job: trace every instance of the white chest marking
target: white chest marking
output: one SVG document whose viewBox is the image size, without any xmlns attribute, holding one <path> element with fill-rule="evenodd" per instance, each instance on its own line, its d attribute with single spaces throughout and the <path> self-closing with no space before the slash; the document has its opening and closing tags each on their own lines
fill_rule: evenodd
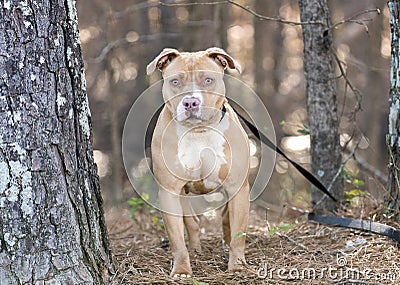
<svg viewBox="0 0 400 285">
<path fill-rule="evenodd" d="M 229 120 L 225 118 L 215 126 L 207 127 L 207 130 L 203 132 L 194 132 L 187 128 L 180 126 L 177 127 L 177 132 L 179 140 L 178 145 L 177 162 L 180 167 L 184 168 L 185 178 L 189 181 L 203 180 L 204 186 L 209 189 L 213 189 L 221 185 L 222 182 L 218 175 L 222 165 L 226 164 L 227 162 L 224 151 L 224 145 L 225 143 L 229 144 L 224 136 L 224 131 L 228 129 L 229 125 Z"/>
</svg>

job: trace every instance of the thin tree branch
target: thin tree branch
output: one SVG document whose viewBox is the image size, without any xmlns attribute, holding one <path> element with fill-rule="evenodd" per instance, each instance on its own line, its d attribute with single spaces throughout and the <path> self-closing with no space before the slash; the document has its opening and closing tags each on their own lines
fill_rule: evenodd
<svg viewBox="0 0 400 285">
<path fill-rule="evenodd" d="M 353 149 L 348 155 L 342 162 L 335 176 L 332 180 L 332 181 L 328 187 L 328 190 L 329 192 L 332 186 L 335 182 L 336 180 L 339 176 L 343 169 L 345 165 L 350 159 L 354 157 L 355 153 L 358 148 L 359 143 L 360 145 L 361 139 L 359 139 L 356 143 Z"/>
<path fill-rule="evenodd" d="M 130 45 L 142 42 L 154 40 L 160 37 L 165 37 L 163 36 L 171 37 L 175 37 L 180 36 L 179 34 L 175 33 L 162 33 L 164 34 L 145 35 L 141 36 L 135 41 L 130 41 L 125 38 L 119 39 L 115 41 L 109 43 L 105 46 L 97 57 L 87 59 L 87 62 L 92 63 L 99 63 L 103 61 L 108 55 L 114 49 L 122 47 L 126 45 Z"/>
<path fill-rule="evenodd" d="M 276 232 L 276 236 L 277 235 L 286 239 L 290 242 L 294 244 L 296 246 L 306 251 L 309 251 L 309 249 L 303 244 L 299 242 L 298 242 L 292 238 L 287 235 L 283 233 Z"/>
<path fill-rule="evenodd" d="M 346 85 L 348 85 L 357 98 L 358 100 L 362 95 L 362 93 L 355 87 L 354 86 L 349 79 L 348 80 L 347 74 L 343 66 L 344 65 L 346 65 L 346 63 L 340 60 L 338 56 L 336 51 L 332 48 L 332 52 L 338 65 L 341 75 L 344 79 L 346 83 Z M 360 105 L 359 103 L 358 101 L 358 105 Z M 359 110 L 358 107 L 357 110 Z"/>
<path fill-rule="evenodd" d="M 379 15 L 380 15 L 381 12 L 379 8 L 374 8 L 376 9 L 368 9 L 360 12 L 346 19 L 340 21 L 334 24 L 330 27 L 330 29 L 334 29 L 343 24 L 348 23 L 355 23 L 363 26 L 367 33 L 369 32 L 368 27 L 365 23 L 365 22 L 370 21 L 372 21 L 372 18 L 366 19 L 357 20 L 356 18 L 357 18 L 363 15 L 371 13 L 375 13 Z"/>
<path fill-rule="evenodd" d="M 112 50 L 116 48 L 121 47 L 129 43 L 125 38 L 123 38 L 112 42 L 108 43 L 102 50 L 100 54 L 96 57 L 87 59 L 87 62 L 92 63 L 99 63 L 103 61 Z"/>
<path fill-rule="evenodd" d="M 353 149 L 349 154 L 342 162 L 339 168 L 336 173 L 331 182 L 327 188 L 327 189 L 330 194 L 331 190 L 332 186 L 333 186 L 337 179 L 340 175 L 346 163 L 355 155 L 355 151 L 357 150 L 358 146 L 361 141 L 361 139 L 359 139 Z M 323 195 L 323 197 L 312 207 L 316 208 L 317 207 L 326 199 L 327 195 Z"/>
<path fill-rule="evenodd" d="M 341 119 L 343 116 L 345 110 L 346 100 L 347 100 L 348 88 L 350 86 L 352 86 L 350 81 L 347 76 L 347 71 L 348 70 L 343 67 L 344 65 L 347 69 L 347 65 L 344 61 L 340 60 L 334 49 L 332 47 L 332 51 L 334 55 L 336 61 L 339 67 L 340 73 L 341 74 L 337 77 L 338 79 L 342 77 L 345 79 L 344 94 L 343 96 L 344 98 L 339 118 Z M 351 136 L 345 143 L 342 149 L 346 149 L 348 144 L 353 138 L 355 133 L 354 130 L 355 129 L 353 126 L 353 131 Z M 354 115 L 351 117 L 354 118 Z"/>
<path fill-rule="evenodd" d="M 374 167 L 355 155 L 353 157 L 357 165 L 360 169 L 361 170 L 367 173 L 372 176 L 376 179 L 382 184 L 386 186 L 388 182 L 388 180 L 387 175 L 386 175 L 382 172 Z"/>
<path fill-rule="evenodd" d="M 180 6 L 180 7 L 184 6 L 205 5 L 213 5 L 230 4 L 248 12 L 260 20 L 274 21 L 295 26 L 300 25 L 313 25 L 311 24 L 323 25 L 324 23 L 316 21 L 303 22 L 299 22 L 287 20 L 279 17 L 274 18 L 274 17 L 265 16 L 258 13 L 254 10 L 235 1 L 231 0 L 224 0 L 226 1 L 204 2 L 182 3 L 168 3 L 161 1 L 159 3 L 160 5 L 165 6 L 173 7 Z"/>
<path fill-rule="evenodd" d="M 347 88 L 349 87 L 355 96 L 356 102 L 354 109 L 351 113 L 350 119 L 353 121 L 353 130 L 352 134 L 350 138 L 345 144 L 343 148 L 344 149 L 346 149 L 348 144 L 353 138 L 355 134 L 356 124 L 356 118 L 357 114 L 361 109 L 361 101 L 362 95 L 361 91 L 356 88 L 351 82 L 347 76 L 347 72 L 344 67 L 348 65 L 340 59 L 336 51 L 332 48 L 331 47 L 332 53 L 338 65 L 341 75 L 340 77 L 343 77 L 345 81 L 345 86 L 344 101 L 342 109 L 341 116 L 339 117 L 342 117 L 344 112 L 346 97 L 347 99 Z"/>
<path fill-rule="evenodd" d="M 346 163 L 347 163 L 352 157 L 362 171 L 366 172 L 371 175 L 381 183 L 384 185 L 386 185 L 388 181 L 387 177 L 380 171 L 376 169 L 372 166 L 363 160 L 357 157 L 355 153 L 358 148 L 359 143 L 361 142 L 361 137 L 356 143 L 355 147 L 350 151 L 346 151 L 348 152 L 348 156 L 344 159 L 339 168 L 331 183 L 330 184 L 327 189 L 330 192 L 332 186 L 342 171 Z M 325 194 L 313 207 L 317 207 L 327 196 Z"/>
<path fill-rule="evenodd" d="M 158 1 L 159 5 L 171 7 L 193 6 L 208 5 L 219 5 L 230 4 L 248 12 L 260 20 L 274 21 L 295 26 L 300 25 L 310 25 L 314 24 L 321 25 L 325 23 L 317 21 L 299 22 L 287 20 L 280 17 L 271 17 L 259 14 L 258 12 L 233 0 L 225 0 L 223 1 L 196 2 L 188 3 L 167 3 L 162 1 Z M 373 9 L 368 9 L 360 12 L 346 19 L 341 20 L 330 27 L 330 29 L 334 29 L 343 24 L 348 23 L 355 23 L 363 26 L 368 34 L 368 28 L 365 22 L 373 19 L 363 19 L 359 20 L 355 19 L 365 14 L 374 13 L 380 14 L 381 13 L 380 9 L 377 8 Z"/>
<path fill-rule="evenodd" d="M 93 82 L 87 88 L 87 94 L 91 95 L 93 91 L 100 79 L 101 78 L 100 73 L 104 71 L 105 69 L 105 62 L 103 61 L 100 63 L 102 64 L 97 67 L 97 70 L 95 74 Z"/>
<path fill-rule="evenodd" d="M 114 12 L 109 16 L 113 19 L 119 19 L 131 13 L 144 9 L 153 7 L 157 7 L 159 5 L 157 2 L 153 2 L 143 1 L 143 2 L 135 4 L 126 8 L 123 10 L 115 12 Z"/>
<path fill-rule="evenodd" d="M 220 1 L 202 2 L 182 3 L 168 3 L 161 1 L 157 2 L 161 5 L 164 6 L 174 7 L 179 6 L 177 7 L 187 6 L 191 6 L 208 5 L 216 5 L 225 4 L 229 3 L 229 0 L 223 0 L 225 1 Z"/>
<path fill-rule="evenodd" d="M 276 21 L 284 24 L 295 25 L 310 25 L 315 24 L 320 25 L 324 25 L 324 23 L 316 21 L 302 22 L 289 21 L 279 17 L 277 18 L 270 17 L 261 15 L 255 11 L 236 2 L 231 0 L 227 0 L 227 2 L 244 10 L 250 13 L 256 17 L 260 20 L 265 20 Z"/>
</svg>

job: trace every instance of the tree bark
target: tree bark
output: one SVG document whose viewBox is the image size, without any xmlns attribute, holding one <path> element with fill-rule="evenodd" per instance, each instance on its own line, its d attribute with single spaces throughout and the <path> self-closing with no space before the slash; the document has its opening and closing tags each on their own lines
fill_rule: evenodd
<svg viewBox="0 0 400 285">
<path fill-rule="evenodd" d="M 83 64 L 81 56 L 75 2 L 50 0 L 36 1 L 14 1 L 1 1 L 0 10 L 0 175 L 0 284 L 106 284 L 113 266 L 110 246 L 106 230 L 96 166 L 93 159 L 90 113 L 87 99 Z"/>
<path fill-rule="evenodd" d="M 307 22 L 312 21 L 321 23 L 319 24 L 307 24 L 302 26 L 303 39 L 304 45 L 304 68 L 306 80 L 306 88 L 307 106 L 309 125 L 311 144 L 311 154 L 312 160 L 311 167 L 313 172 L 326 186 L 330 185 L 339 169 L 341 162 L 341 152 L 338 129 L 339 122 L 337 112 L 335 70 L 332 52 L 331 53 L 332 35 L 330 28 L 330 18 L 328 6 L 326 0 L 299 0 L 301 22 Z M 333 184 L 330 192 L 339 199 L 343 196 L 343 187 L 341 174 Z M 327 199 L 315 210 L 321 210 L 324 208 L 331 210 L 335 209 L 336 204 Z M 312 196 L 313 202 L 317 202 L 321 198 L 321 194 L 317 189 L 313 189 Z"/>
<path fill-rule="evenodd" d="M 391 50 L 390 95 L 389 127 L 389 132 L 387 140 L 389 153 L 389 181 L 388 185 L 389 195 L 386 199 L 386 204 L 389 211 L 400 221 L 400 186 L 399 182 L 400 152 L 400 120 L 399 116 L 400 112 L 400 29 L 399 22 L 400 4 L 399 0 L 388 1 L 390 13 L 391 41 Z"/>
</svg>

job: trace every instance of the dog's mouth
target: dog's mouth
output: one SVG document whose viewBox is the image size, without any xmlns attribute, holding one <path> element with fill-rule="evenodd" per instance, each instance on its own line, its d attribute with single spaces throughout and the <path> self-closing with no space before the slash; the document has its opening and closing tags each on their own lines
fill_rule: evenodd
<svg viewBox="0 0 400 285">
<path fill-rule="evenodd" d="M 215 123 L 219 121 L 222 113 L 219 109 L 208 107 L 203 107 L 205 106 L 192 110 L 185 110 L 179 113 L 175 116 L 175 120 L 179 123 L 185 125 L 209 125 Z"/>
<path fill-rule="evenodd" d="M 174 118 L 177 123 L 183 125 L 187 127 L 192 127 L 205 126 L 211 124 L 201 116 L 201 114 L 191 111 L 184 111 L 183 113 L 179 114 Z"/>
<path fill-rule="evenodd" d="M 178 122 L 185 122 L 183 121 L 192 122 L 203 122 L 203 119 L 201 115 L 201 111 L 199 107 L 197 110 L 186 110 L 177 115 L 177 118 Z"/>
</svg>

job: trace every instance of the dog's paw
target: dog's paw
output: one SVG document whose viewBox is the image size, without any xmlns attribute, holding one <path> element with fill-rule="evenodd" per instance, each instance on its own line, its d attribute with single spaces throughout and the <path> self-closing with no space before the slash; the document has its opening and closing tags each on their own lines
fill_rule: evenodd
<svg viewBox="0 0 400 285">
<path fill-rule="evenodd" d="M 172 275 L 172 278 L 175 279 L 182 279 L 191 278 L 191 275 L 189 274 L 184 274 L 176 273 Z"/>
<path fill-rule="evenodd" d="M 184 268 L 186 267 L 182 266 L 179 268 L 174 268 L 171 273 L 170 276 L 175 279 L 191 278 L 192 274 L 190 267 L 188 268 Z"/>
<path fill-rule="evenodd" d="M 245 270 L 245 267 L 242 265 L 237 265 L 236 263 L 236 265 L 229 267 L 228 270 L 230 273 L 237 273 L 237 274 Z"/>
<path fill-rule="evenodd" d="M 187 277 L 192 275 L 192 272 L 190 264 L 190 260 L 188 251 L 183 251 L 181 252 L 176 252 L 174 253 L 174 257 L 173 268 L 172 268 L 170 276 L 174 278 L 187 278 Z"/>
<path fill-rule="evenodd" d="M 195 257 L 202 254 L 202 250 L 201 247 L 199 248 L 193 248 L 189 250 L 189 252 L 190 256 Z"/>
<path fill-rule="evenodd" d="M 245 270 L 246 268 L 246 262 L 244 258 L 237 258 L 239 259 L 234 259 L 234 262 L 230 261 L 228 264 L 228 271 L 232 273 L 238 273 Z"/>
</svg>

